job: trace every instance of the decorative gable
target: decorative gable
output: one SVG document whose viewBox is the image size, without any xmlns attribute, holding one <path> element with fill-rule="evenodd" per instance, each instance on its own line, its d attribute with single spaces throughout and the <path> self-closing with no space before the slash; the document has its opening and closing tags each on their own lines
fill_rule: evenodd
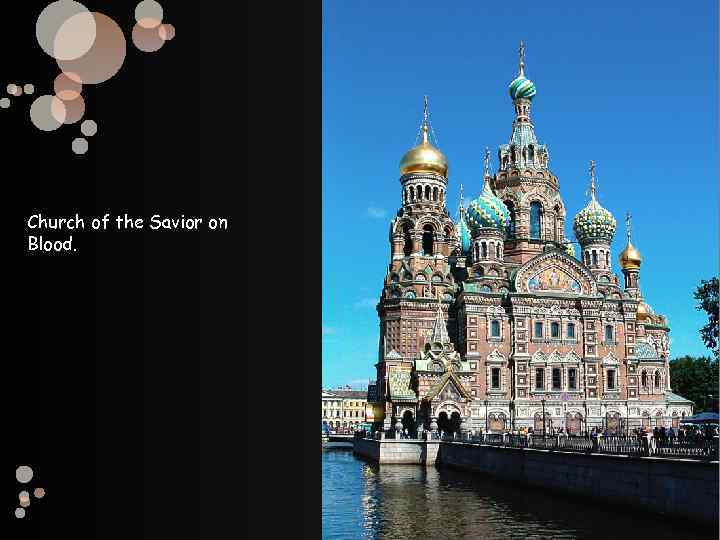
<svg viewBox="0 0 720 540">
<path fill-rule="evenodd" d="M 514 285 L 517 292 L 542 294 L 547 293 L 556 293 L 572 295 L 597 296 L 597 285 L 591 273 L 578 261 L 559 250 L 552 250 L 530 260 L 517 271 L 515 275 Z"/>
</svg>

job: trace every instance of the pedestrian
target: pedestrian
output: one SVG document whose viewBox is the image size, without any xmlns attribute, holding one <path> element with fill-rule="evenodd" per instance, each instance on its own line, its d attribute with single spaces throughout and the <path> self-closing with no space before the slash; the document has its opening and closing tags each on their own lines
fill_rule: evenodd
<svg viewBox="0 0 720 540">
<path fill-rule="evenodd" d="M 666 434 L 667 435 L 665 426 L 662 426 L 660 429 L 660 440 L 664 442 L 666 438 Z"/>
<path fill-rule="evenodd" d="M 671 426 L 668 431 L 668 437 L 671 443 L 672 443 L 675 437 L 675 433 L 673 427 Z"/>
</svg>

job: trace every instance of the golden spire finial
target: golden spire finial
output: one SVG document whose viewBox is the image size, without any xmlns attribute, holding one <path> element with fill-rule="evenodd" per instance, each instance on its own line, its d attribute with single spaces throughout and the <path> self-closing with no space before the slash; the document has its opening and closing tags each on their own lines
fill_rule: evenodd
<svg viewBox="0 0 720 540">
<path fill-rule="evenodd" d="M 524 76 L 525 60 L 525 46 L 523 41 L 521 39 L 518 53 L 519 51 L 519 76 Z"/>
<path fill-rule="evenodd" d="M 423 143 L 428 143 L 429 121 L 429 102 L 427 94 L 424 97 L 424 106 L 422 127 L 423 137 Z"/>
</svg>

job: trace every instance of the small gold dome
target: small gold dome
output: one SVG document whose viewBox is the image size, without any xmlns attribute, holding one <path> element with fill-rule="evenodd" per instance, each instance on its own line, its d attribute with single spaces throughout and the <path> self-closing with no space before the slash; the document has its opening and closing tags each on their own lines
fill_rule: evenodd
<svg viewBox="0 0 720 540">
<path fill-rule="evenodd" d="M 424 172 L 435 173 L 447 178 L 448 166 L 447 160 L 443 153 L 429 143 L 427 125 L 423 125 L 423 141 L 418 145 L 409 150 L 402 158 L 399 165 L 401 175 L 412 173 L 420 173 Z"/>
<path fill-rule="evenodd" d="M 642 260 L 640 252 L 628 241 L 628 244 L 624 250 L 620 254 L 619 259 L 621 267 L 626 270 L 639 270 Z"/>
<path fill-rule="evenodd" d="M 642 302 L 638 304 L 636 315 L 636 320 L 641 321 L 652 320 L 653 313 L 652 308 L 645 303 L 646 302 Z"/>
</svg>

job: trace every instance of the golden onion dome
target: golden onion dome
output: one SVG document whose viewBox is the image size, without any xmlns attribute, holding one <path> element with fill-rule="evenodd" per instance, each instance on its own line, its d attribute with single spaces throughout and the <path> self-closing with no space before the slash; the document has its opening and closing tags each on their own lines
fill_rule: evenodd
<svg viewBox="0 0 720 540">
<path fill-rule="evenodd" d="M 448 163 L 446 158 L 442 152 L 429 143 L 428 136 L 428 127 L 426 123 L 423 127 L 423 141 L 405 153 L 400 162 L 400 171 L 401 175 L 412 173 L 436 173 L 446 178 L 448 170 Z"/>
<path fill-rule="evenodd" d="M 636 315 L 636 320 L 641 321 L 652 320 L 654 313 L 652 309 L 649 305 L 644 302 L 638 304 Z"/>
<path fill-rule="evenodd" d="M 621 267 L 625 270 L 638 270 L 642 262 L 641 254 L 638 249 L 634 247 L 628 239 L 628 243 L 624 250 L 619 254 L 619 260 Z"/>
</svg>

